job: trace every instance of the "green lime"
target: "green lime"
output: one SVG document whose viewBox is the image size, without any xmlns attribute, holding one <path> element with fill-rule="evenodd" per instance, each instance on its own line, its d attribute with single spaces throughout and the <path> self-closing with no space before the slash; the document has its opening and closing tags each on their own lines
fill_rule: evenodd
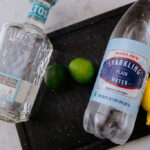
<svg viewBox="0 0 150 150">
<path fill-rule="evenodd" d="M 74 80 L 82 84 L 84 84 L 90 82 L 94 76 L 95 72 L 95 70 L 93 64 L 88 60 L 84 58 L 79 58 L 81 57 L 77 58 L 71 61 L 71 63 L 69 65 L 69 70 L 71 75 Z"/>
<path fill-rule="evenodd" d="M 67 84 L 68 78 L 68 70 L 63 66 L 59 64 L 55 64 L 49 67 L 48 68 L 44 77 L 45 82 L 48 87 L 49 88 L 53 90 L 55 90 L 59 89 L 63 87 Z"/>
</svg>

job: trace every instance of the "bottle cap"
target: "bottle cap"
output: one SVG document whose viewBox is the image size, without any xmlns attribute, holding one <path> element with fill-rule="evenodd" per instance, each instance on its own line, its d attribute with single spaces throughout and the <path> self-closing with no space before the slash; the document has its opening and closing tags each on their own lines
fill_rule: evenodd
<svg viewBox="0 0 150 150">
<path fill-rule="evenodd" d="M 58 0 L 47 0 L 46 2 L 50 3 L 49 4 L 49 6 L 44 3 L 37 1 L 30 0 L 30 3 L 31 1 L 33 6 L 30 12 L 29 13 L 29 17 L 32 17 L 38 19 L 44 23 L 46 22 L 49 12 L 49 11 L 55 4 Z"/>
</svg>

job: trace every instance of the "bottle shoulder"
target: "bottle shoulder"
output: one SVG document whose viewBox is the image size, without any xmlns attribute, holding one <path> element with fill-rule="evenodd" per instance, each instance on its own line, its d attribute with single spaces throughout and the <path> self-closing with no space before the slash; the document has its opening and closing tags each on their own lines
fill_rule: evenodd
<svg viewBox="0 0 150 150">
<path fill-rule="evenodd" d="M 6 23 L 5 22 L 2 26 L 0 33 L 0 48 L 4 45 L 11 42 L 11 46 L 13 44 L 14 46 L 14 43 L 18 45 L 15 46 L 26 45 L 30 47 L 35 47 L 37 45 L 39 46 L 36 48 L 42 48 L 53 49 L 53 47 L 49 39 L 46 34 L 42 31 L 38 27 L 27 24 Z M 27 48 L 29 47 L 25 47 L 23 48 Z"/>
<path fill-rule="evenodd" d="M 119 22 L 118 23 L 112 34 L 111 39 L 114 38 L 125 38 L 138 41 L 148 45 L 150 45 L 149 38 L 150 40 L 150 28 L 149 24 L 150 16 L 149 5 L 150 3 L 146 5 L 145 3 L 141 3 L 141 1 L 137 1 L 139 2 L 133 4 L 123 16 Z"/>
<path fill-rule="evenodd" d="M 52 45 L 49 39 L 42 29 L 39 28 L 33 25 L 25 23 L 26 24 L 8 23 L 4 23 L 1 28 L 0 35 L 0 40 L 4 41 L 5 38 L 5 42 L 6 41 L 8 37 L 12 39 L 15 43 L 16 40 L 22 41 L 26 41 L 30 42 L 32 41 L 37 42 L 42 40 L 43 42 L 48 44 L 48 45 Z M 51 47 L 53 46 L 49 46 Z"/>
<path fill-rule="evenodd" d="M 6 30 L 4 31 L 11 29 L 11 28 L 15 29 L 19 31 L 21 31 L 21 30 L 29 34 L 29 33 L 32 34 L 40 36 L 44 38 L 46 38 L 47 37 L 43 30 L 36 26 L 31 24 L 25 23 L 19 23 L 21 24 L 13 23 L 4 23 L 1 28 L 1 31 Z"/>
</svg>

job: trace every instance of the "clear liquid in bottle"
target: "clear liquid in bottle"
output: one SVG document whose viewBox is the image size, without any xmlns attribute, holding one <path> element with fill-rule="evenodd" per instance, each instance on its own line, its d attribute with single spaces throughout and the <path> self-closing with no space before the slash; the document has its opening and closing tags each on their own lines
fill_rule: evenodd
<svg viewBox="0 0 150 150">
<path fill-rule="evenodd" d="M 52 44 L 51 43 L 46 35 L 43 30 L 48 14 L 50 7 L 54 5 L 54 1 L 38 0 L 32 0 L 33 7 L 30 12 L 26 22 L 22 24 L 4 24 L 1 29 L 0 36 L 0 96 L 0 119 L 10 122 L 16 123 L 26 121 L 28 120 L 37 94 L 45 72 L 51 57 L 53 50 Z"/>
<path fill-rule="evenodd" d="M 119 22 L 113 32 L 111 37 L 103 59 L 93 91 L 88 105 L 84 115 L 83 125 L 85 130 L 86 131 L 100 138 L 104 139 L 106 138 L 117 144 L 124 144 L 128 140 L 132 133 L 135 123 L 139 107 L 145 86 L 146 81 L 148 76 L 149 65 L 150 47 L 150 28 L 149 24 L 150 18 L 150 0 L 140 0 L 132 5 Z"/>
</svg>

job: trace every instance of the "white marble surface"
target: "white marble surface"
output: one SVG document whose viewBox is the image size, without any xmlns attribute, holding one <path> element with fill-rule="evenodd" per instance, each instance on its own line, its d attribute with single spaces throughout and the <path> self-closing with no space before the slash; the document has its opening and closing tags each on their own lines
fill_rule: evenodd
<svg viewBox="0 0 150 150">
<path fill-rule="evenodd" d="M 56 6 L 52 9 L 47 22 L 46 26 L 45 31 L 48 32 L 54 31 L 61 28 L 86 19 L 100 14 L 110 10 L 124 5 L 132 2 L 137 0 L 59 0 L 59 1 Z M 5 22 L 18 22 L 20 23 L 24 21 L 28 13 L 28 12 L 30 5 L 27 0 L 0 0 L 0 27 Z M 0 121 L 0 127 L 1 131 L 0 138 L 0 150 L 21 150 L 21 146 L 19 140 L 15 126 L 15 125 L 7 123 Z M 122 146 L 112 149 L 113 150 L 149 150 L 150 144 L 150 136 L 144 138 L 136 140 L 137 141 L 130 142 Z"/>
<path fill-rule="evenodd" d="M 150 136 L 147 136 L 133 141 L 132 142 L 128 142 L 128 143 L 121 146 L 119 146 L 108 150 L 150 150 Z"/>
<path fill-rule="evenodd" d="M 136 0 L 59 0 L 56 6 L 52 9 L 47 22 L 46 27 L 46 32 L 54 31 L 55 30 L 72 24 L 100 14 L 110 10 L 124 5 L 132 2 Z M 0 0 L 0 28 L 3 22 L 23 22 L 25 19 L 28 13 L 28 11 L 30 7 L 28 0 Z"/>
<path fill-rule="evenodd" d="M 22 149 L 21 146 L 19 138 L 17 133 L 16 128 L 14 124 L 7 123 L 2 121 L 0 121 L 0 150 L 20 150 Z"/>
</svg>

